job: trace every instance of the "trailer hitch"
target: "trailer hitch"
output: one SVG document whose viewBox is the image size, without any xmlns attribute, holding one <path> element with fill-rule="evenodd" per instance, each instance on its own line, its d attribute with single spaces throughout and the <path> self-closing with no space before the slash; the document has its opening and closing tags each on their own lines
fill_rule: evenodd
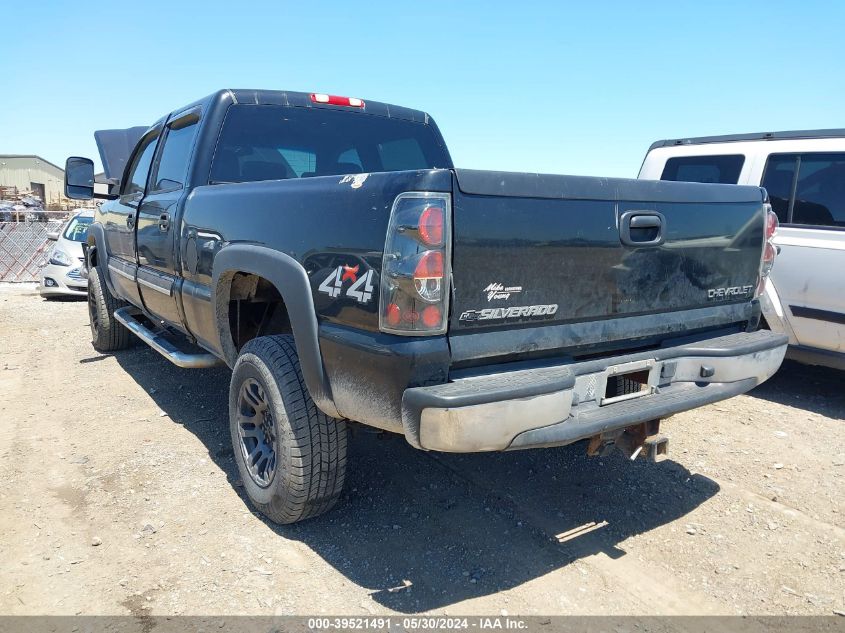
<svg viewBox="0 0 845 633">
<path fill-rule="evenodd" d="M 662 461 L 668 457 L 668 438 L 659 434 L 660 420 L 653 420 L 632 426 L 621 430 L 599 434 L 590 438 L 586 452 L 590 456 L 605 456 L 618 449 L 627 458 L 631 460 L 642 459 L 652 462 Z"/>
</svg>

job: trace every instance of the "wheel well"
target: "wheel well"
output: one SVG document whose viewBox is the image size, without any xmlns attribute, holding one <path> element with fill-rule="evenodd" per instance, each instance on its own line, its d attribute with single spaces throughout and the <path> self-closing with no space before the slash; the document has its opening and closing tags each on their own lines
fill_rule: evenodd
<svg viewBox="0 0 845 633">
<path fill-rule="evenodd" d="M 249 341 L 260 336 L 292 333 L 288 311 L 279 291 L 270 281 L 258 275 L 238 272 L 232 276 L 228 299 L 228 326 L 232 342 L 238 352 Z"/>
<path fill-rule="evenodd" d="M 89 256 L 90 267 L 94 267 L 97 266 L 98 260 L 96 247 L 89 247 L 88 254 L 89 252 L 88 258 Z"/>
</svg>

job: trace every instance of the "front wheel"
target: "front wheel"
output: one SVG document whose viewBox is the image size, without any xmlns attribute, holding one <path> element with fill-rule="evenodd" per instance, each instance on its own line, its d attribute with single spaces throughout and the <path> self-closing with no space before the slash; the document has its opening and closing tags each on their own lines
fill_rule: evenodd
<svg viewBox="0 0 845 633">
<path fill-rule="evenodd" d="M 229 392 L 230 429 L 236 463 L 248 497 L 257 510 L 276 523 L 288 524 L 319 515 L 331 509 L 339 499 L 345 479 L 347 437 L 345 422 L 327 416 L 316 407 L 304 382 L 293 338 L 286 335 L 258 337 L 245 345 L 234 367 Z"/>
<path fill-rule="evenodd" d="M 100 352 L 109 352 L 127 348 L 131 341 L 131 333 L 120 323 L 114 317 L 114 311 L 129 304 L 118 299 L 111 294 L 106 284 L 103 271 L 97 265 L 89 270 L 88 291 L 88 299 L 89 315 L 93 347 Z"/>
</svg>

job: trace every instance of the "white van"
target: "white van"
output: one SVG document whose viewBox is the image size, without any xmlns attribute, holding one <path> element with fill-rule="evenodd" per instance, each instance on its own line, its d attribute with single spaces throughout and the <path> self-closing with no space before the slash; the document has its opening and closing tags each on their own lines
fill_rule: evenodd
<svg viewBox="0 0 845 633">
<path fill-rule="evenodd" d="M 789 335 L 790 346 L 787 356 L 806 363 L 845 369 L 845 129 L 746 134 L 658 141 L 650 147 L 639 173 L 641 179 L 754 185 L 765 187 L 780 222 L 774 241 L 779 248 L 779 254 L 761 300 L 764 318 L 770 329 Z"/>
</svg>

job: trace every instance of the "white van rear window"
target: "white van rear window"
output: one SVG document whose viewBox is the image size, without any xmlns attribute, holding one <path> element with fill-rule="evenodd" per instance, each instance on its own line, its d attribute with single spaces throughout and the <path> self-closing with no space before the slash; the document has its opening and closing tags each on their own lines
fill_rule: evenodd
<svg viewBox="0 0 845 633">
<path fill-rule="evenodd" d="M 707 183 L 737 184 L 745 159 L 745 155 L 711 155 L 707 156 L 698 156 L 676 157 L 668 159 L 662 173 L 661 180 Z"/>
</svg>

